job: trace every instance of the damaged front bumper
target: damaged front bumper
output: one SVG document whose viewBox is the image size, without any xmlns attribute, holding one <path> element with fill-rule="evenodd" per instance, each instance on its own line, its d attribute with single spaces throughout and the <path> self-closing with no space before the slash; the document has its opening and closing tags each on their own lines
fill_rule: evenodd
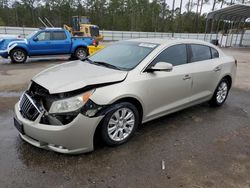
<svg viewBox="0 0 250 188">
<path fill-rule="evenodd" d="M 64 125 L 55 125 L 45 124 L 41 123 L 41 119 L 43 115 L 42 113 L 37 117 L 35 121 L 31 121 L 23 117 L 19 110 L 19 101 L 15 106 L 15 112 L 17 120 L 22 124 L 23 128 L 23 133 L 25 134 L 20 133 L 21 138 L 31 144 L 37 147 L 50 150 L 61 153 L 70 154 L 75 154 L 89 152 L 94 149 L 94 143 L 93 145 L 95 131 L 103 116 L 101 115 L 97 117 L 88 117 L 80 113 L 69 123 Z"/>
</svg>

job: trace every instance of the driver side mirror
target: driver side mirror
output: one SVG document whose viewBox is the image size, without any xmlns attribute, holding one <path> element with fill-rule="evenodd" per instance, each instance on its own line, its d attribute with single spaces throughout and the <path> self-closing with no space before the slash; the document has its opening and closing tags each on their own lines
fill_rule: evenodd
<svg viewBox="0 0 250 188">
<path fill-rule="evenodd" d="M 39 38 L 35 37 L 34 36 L 33 41 L 37 42 L 35 41 L 38 41 L 38 39 Z"/>
<path fill-rule="evenodd" d="M 170 63 L 164 62 L 159 62 L 157 63 L 153 66 L 147 69 L 146 71 L 148 72 L 163 71 L 168 72 L 172 71 L 173 67 L 174 66 Z"/>
</svg>

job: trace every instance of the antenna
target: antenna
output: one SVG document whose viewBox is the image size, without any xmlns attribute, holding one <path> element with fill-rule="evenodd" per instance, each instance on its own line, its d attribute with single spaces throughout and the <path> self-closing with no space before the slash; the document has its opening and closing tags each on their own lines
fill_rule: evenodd
<svg viewBox="0 0 250 188">
<path fill-rule="evenodd" d="M 45 19 L 50 26 L 53 27 L 54 27 L 49 20 L 45 17 Z"/>
<path fill-rule="evenodd" d="M 38 17 L 39 21 L 46 27 L 48 27 L 43 21 L 40 17 Z"/>
</svg>

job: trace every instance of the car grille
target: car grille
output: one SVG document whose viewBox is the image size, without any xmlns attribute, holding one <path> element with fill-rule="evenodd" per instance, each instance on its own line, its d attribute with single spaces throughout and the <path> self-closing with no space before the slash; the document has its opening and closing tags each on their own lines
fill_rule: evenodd
<svg viewBox="0 0 250 188">
<path fill-rule="evenodd" d="M 20 101 L 19 108 L 20 106 L 20 112 L 24 118 L 34 121 L 38 116 L 40 112 L 39 108 L 36 105 L 32 98 L 26 93 L 24 93 L 21 98 Z"/>
</svg>

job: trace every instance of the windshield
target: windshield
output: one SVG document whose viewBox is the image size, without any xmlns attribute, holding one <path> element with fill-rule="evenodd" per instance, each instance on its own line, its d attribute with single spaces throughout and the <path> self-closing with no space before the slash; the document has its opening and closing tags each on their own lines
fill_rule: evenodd
<svg viewBox="0 0 250 188">
<path fill-rule="evenodd" d="M 35 31 L 31 33 L 26 36 L 26 39 L 29 39 L 35 35 L 38 31 Z"/>
<path fill-rule="evenodd" d="M 89 57 L 89 59 L 93 62 L 102 62 L 118 68 L 122 70 L 130 70 L 137 66 L 143 59 L 157 47 L 157 44 L 148 43 L 132 42 L 119 42 L 112 45 L 106 47 L 102 50 Z"/>
</svg>

